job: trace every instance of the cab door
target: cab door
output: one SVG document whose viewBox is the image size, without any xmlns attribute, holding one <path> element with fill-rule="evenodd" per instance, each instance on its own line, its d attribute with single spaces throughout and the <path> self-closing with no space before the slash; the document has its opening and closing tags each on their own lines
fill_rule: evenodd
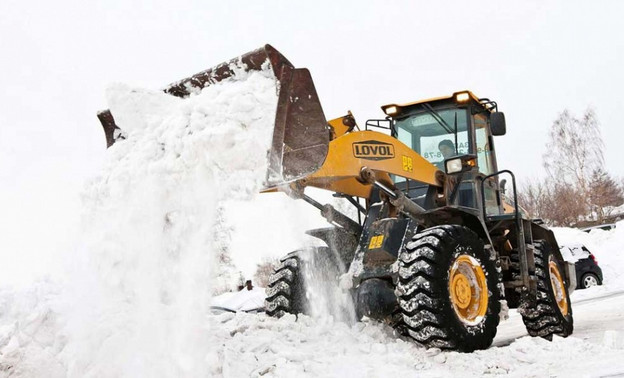
<svg viewBox="0 0 624 378">
<path fill-rule="evenodd" d="M 474 139 L 475 137 L 474 151 L 477 156 L 477 160 L 478 170 L 481 177 L 487 176 L 497 171 L 497 168 L 492 136 L 490 131 L 486 114 L 482 113 L 478 113 L 473 116 L 474 128 Z M 498 215 L 502 213 L 497 177 L 491 177 L 484 182 L 483 189 L 485 196 L 485 207 L 487 215 Z M 479 197 L 479 202 L 482 200 Z"/>
</svg>

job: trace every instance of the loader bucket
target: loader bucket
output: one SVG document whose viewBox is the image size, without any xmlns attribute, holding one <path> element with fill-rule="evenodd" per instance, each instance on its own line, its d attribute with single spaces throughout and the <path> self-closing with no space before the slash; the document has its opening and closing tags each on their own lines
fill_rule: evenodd
<svg viewBox="0 0 624 378">
<path fill-rule="evenodd" d="M 275 187 L 308 175 L 316 171 L 323 163 L 327 154 L 330 134 L 324 114 L 309 71 L 304 68 L 296 68 L 278 51 L 268 44 L 263 47 L 171 84 L 165 88 L 163 92 L 182 98 L 187 97 L 194 91 L 236 76 L 242 66 L 246 71 L 266 69 L 268 63 L 278 81 L 278 103 L 276 109 L 272 142 L 269 152 L 269 164 L 266 183 L 268 187 Z M 123 139 L 123 132 L 115 123 L 113 115 L 108 109 L 97 114 L 104 129 L 108 147 L 114 144 L 117 139 Z"/>
</svg>

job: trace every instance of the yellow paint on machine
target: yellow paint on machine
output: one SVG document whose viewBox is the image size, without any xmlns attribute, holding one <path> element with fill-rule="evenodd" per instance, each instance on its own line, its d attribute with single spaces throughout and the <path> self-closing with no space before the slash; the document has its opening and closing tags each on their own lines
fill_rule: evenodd
<svg viewBox="0 0 624 378">
<path fill-rule="evenodd" d="M 349 111 L 347 115 L 328 121 L 328 123 L 331 127 L 332 135 L 332 139 L 334 139 L 344 135 L 352 130 L 354 128 L 349 124 L 353 121 L 353 126 L 355 126 L 355 121 L 351 112 Z"/>
<path fill-rule="evenodd" d="M 437 167 L 392 136 L 373 131 L 358 131 L 348 133 L 331 141 L 326 159 L 322 166 L 314 173 L 302 180 L 303 185 L 317 187 L 351 195 L 367 198 L 370 192 L 370 185 L 360 183 L 357 179 L 363 166 L 369 168 L 376 172 L 378 180 L 391 186 L 390 173 L 423 183 L 438 186 L 442 185 L 436 179 Z"/>
<path fill-rule="evenodd" d="M 370 240 L 369 246 L 368 249 L 370 250 L 374 249 L 381 248 L 384 239 L 384 235 L 376 235 L 378 236 L 373 236 Z"/>
<path fill-rule="evenodd" d="M 402 159 L 403 171 L 411 173 L 413 172 L 413 161 L 411 157 L 406 156 L 402 156 Z"/>
</svg>

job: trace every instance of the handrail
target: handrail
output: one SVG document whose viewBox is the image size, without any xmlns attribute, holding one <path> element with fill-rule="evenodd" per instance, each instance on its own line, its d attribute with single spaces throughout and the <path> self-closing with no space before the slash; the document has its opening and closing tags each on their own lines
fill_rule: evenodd
<svg viewBox="0 0 624 378">
<path fill-rule="evenodd" d="M 485 201 L 484 183 L 487 179 L 506 173 L 510 174 L 512 178 L 512 182 L 514 193 L 514 207 L 516 220 L 519 224 L 520 221 L 518 204 L 517 197 L 516 183 L 515 176 L 512 171 L 508 170 L 502 170 L 486 176 L 481 179 L 481 184 L 480 188 L 483 212 L 484 219 L 487 217 Z"/>
</svg>

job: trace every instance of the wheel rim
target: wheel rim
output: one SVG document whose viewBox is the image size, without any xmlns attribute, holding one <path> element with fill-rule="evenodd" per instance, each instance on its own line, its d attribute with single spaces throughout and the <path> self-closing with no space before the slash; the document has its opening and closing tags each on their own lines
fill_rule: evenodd
<svg viewBox="0 0 624 378">
<path fill-rule="evenodd" d="M 597 278 L 592 275 L 588 275 L 583 279 L 584 287 L 586 288 L 595 286 L 599 285 L 598 284 Z"/>
<path fill-rule="evenodd" d="M 568 302 L 567 300 L 565 284 L 558 267 L 555 261 L 549 261 L 549 267 L 551 284 L 557 305 L 561 313 L 565 316 L 568 314 Z"/>
<path fill-rule="evenodd" d="M 455 312 L 460 320 L 464 323 L 470 325 L 475 325 L 481 322 L 487 312 L 488 302 L 488 295 L 487 280 L 484 272 L 477 260 L 468 255 L 461 255 L 454 262 L 449 271 L 449 290 L 451 302 Z"/>
</svg>

